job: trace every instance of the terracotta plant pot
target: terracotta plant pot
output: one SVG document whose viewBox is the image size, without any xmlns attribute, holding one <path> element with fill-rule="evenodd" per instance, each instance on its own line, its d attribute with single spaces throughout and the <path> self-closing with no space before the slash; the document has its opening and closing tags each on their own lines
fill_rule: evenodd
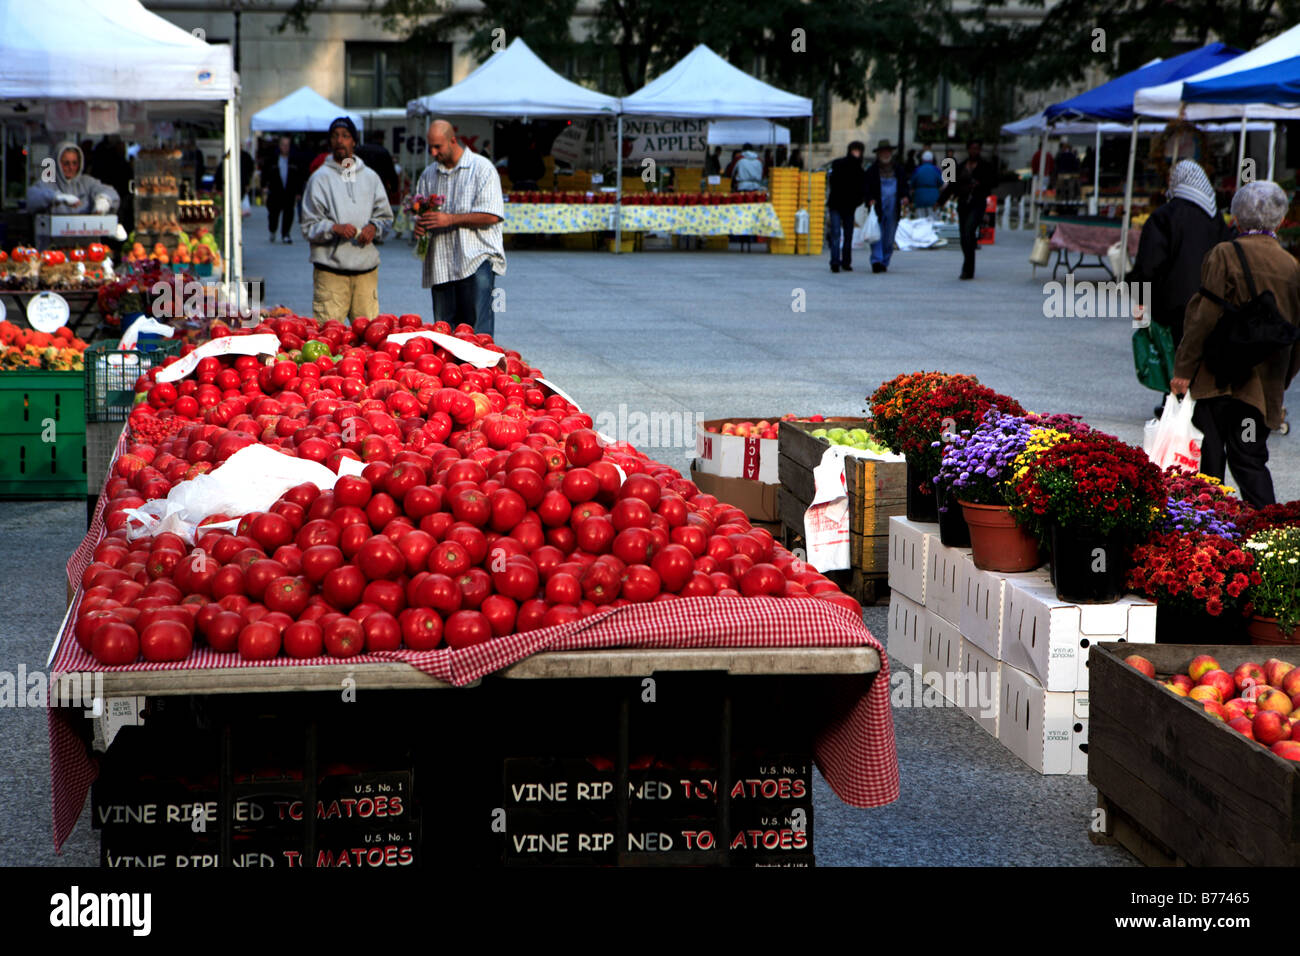
<svg viewBox="0 0 1300 956">
<path fill-rule="evenodd" d="M 1277 619 L 1257 616 L 1251 619 L 1247 628 L 1251 645 L 1280 646 L 1295 646 L 1300 645 L 1300 628 L 1294 629 L 1288 633 L 1282 632 L 1278 625 Z"/>
<path fill-rule="evenodd" d="M 906 516 L 909 521 L 937 523 L 939 518 L 937 499 L 931 480 L 933 476 L 922 473 L 909 462 L 906 466 L 907 493 L 906 498 Z"/>
<path fill-rule="evenodd" d="M 970 533 L 973 563 L 981 570 L 1009 573 L 1016 573 L 1032 570 L 1042 564 L 1037 540 L 1014 521 L 1009 506 L 985 505 L 960 502 Z"/>
<path fill-rule="evenodd" d="M 1227 611 L 1216 617 L 1204 611 L 1164 605 L 1157 605 L 1156 643 L 1165 644 L 1210 645 L 1245 645 L 1249 643 L 1247 632 L 1247 620 L 1238 613 Z"/>
</svg>

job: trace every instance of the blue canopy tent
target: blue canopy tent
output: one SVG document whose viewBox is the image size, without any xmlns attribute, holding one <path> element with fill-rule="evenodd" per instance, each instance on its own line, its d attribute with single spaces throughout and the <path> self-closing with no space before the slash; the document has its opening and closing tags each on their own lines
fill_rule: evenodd
<svg viewBox="0 0 1300 956">
<path fill-rule="evenodd" d="M 1138 89 L 1192 76 L 1239 56 L 1241 51 L 1216 42 L 1199 49 L 1166 59 L 1156 60 L 1111 80 L 1091 90 L 1047 107 L 1044 112 L 1049 120 L 1067 116 L 1130 123 L 1134 117 L 1133 98 Z"/>
<path fill-rule="evenodd" d="M 1198 82 L 1184 83 L 1182 96 L 1185 102 L 1217 103 L 1222 104 L 1264 103 L 1288 106 L 1300 105 L 1300 55 L 1248 70 Z"/>
</svg>

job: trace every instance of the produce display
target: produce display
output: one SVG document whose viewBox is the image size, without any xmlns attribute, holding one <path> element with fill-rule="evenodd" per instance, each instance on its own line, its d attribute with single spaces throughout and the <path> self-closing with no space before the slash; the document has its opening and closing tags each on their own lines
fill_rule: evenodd
<svg viewBox="0 0 1300 956">
<path fill-rule="evenodd" d="M 169 234 L 174 240 L 174 245 L 170 246 L 162 241 L 157 241 L 147 250 L 145 243 L 134 234 L 131 238 L 131 244 L 124 256 L 124 262 L 127 266 L 140 269 L 177 264 L 209 265 L 220 269 L 221 257 L 215 237 L 207 227 L 201 227 L 192 238 L 177 226 L 176 230 L 170 230 Z"/>
<path fill-rule="evenodd" d="M 885 454 L 889 453 L 889 448 L 874 438 L 867 430 L 860 428 L 845 429 L 840 427 L 814 429 L 810 434 L 816 438 L 822 438 L 832 444 L 841 445 L 865 451 Z"/>
<path fill-rule="evenodd" d="M 828 601 L 860 615 L 858 603 L 751 524 L 743 513 L 625 443 L 604 444 L 586 414 L 537 382 L 540 372 L 511 350 L 494 369 L 475 368 L 424 337 L 393 343 L 391 333 L 424 328 L 451 334 L 445 323 L 425 327 L 415 315 L 325 323 L 281 313 L 254 329 L 218 330 L 213 334 L 276 334 L 284 359 L 237 355 L 204 358 L 177 383 L 157 382 L 157 367 L 140 378 L 135 390 L 145 397 L 129 415 L 129 444 L 106 481 L 105 535 L 80 581 L 84 591 L 72 630 L 79 645 L 105 666 L 186 659 L 198 644 L 247 658 L 345 658 L 367 651 L 463 648 L 510 634 L 579 620 L 611 606 L 707 595 Z M 197 527 L 193 545 L 174 532 L 143 538 L 126 511 L 167 495 L 178 484 L 217 469 L 240 450 L 256 443 L 324 465 L 340 476 L 331 490 L 304 483 L 288 490 L 266 512 L 241 515 L 231 528 L 218 527 L 228 516 L 212 514 Z M 492 339 L 461 326 L 455 336 L 499 352 Z M 346 459 L 360 474 L 343 474 Z"/>
<path fill-rule="evenodd" d="M 7 252 L 0 250 L 0 288 L 11 291 L 32 291 L 43 290 L 64 291 L 95 287 L 113 277 L 113 267 L 107 247 L 100 243 L 92 243 L 85 247 L 49 249 L 42 252 L 30 247 L 18 246 Z"/>
<path fill-rule="evenodd" d="M 536 191 L 511 191 L 506 194 L 506 202 L 525 204 L 607 204 L 620 203 L 627 206 L 658 206 L 719 205 L 765 203 L 769 201 L 768 194 L 763 191 L 721 193 L 648 193 L 626 194 L 620 198 L 616 193 L 599 191 L 562 191 L 558 192 Z"/>
<path fill-rule="evenodd" d="M 83 356 L 87 343 L 75 336 L 71 329 L 64 327 L 51 334 L 22 328 L 8 321 L 0 321 L 0 371 L 40 369 L 54 371 L 80 371 L 84 369 Z"/>
<path fill-rule="evenodd" d="M 725 205 L 767 203 L 770 199 L 765 191 L 746 191 L 748 192 L 686 193 L 649 193 L 624 195 L 621 204 L 630 206 L 683 205 Z"/>
<path fill-rule="evenodd" d="M 1238 733 L 1288 760 L 1300 761 L 1300 670 L 1290 663 L 1271 657 L 1262 663 L 1245 662 L 1228 674 L 1211 654 L 1202 654 L 1191 659 L 1187 672 L 1171 675 L 1160 682 L 1170 693 L 1197 701 L 1208 715 L 1224 722 Z M 1125 658 L 1125 663 L 1156 680 L 1156 670 L 1152 662 L 1135 653 Z"/>
<path fill-rule="evenodd" d="M 776 439 L 778 435 L 778 421 L 821 421 L 825 419 L 820 415 L 805 419 L 799 419 L 794 413 L 787 413 L 776 421 L 762 420 L 758 421 L 726 422 L 722 424 L 717 428 L 708 428 L 707 430 L 724 435 L 736 435 L 742 437 L 756 437 L 764 439 Z"/>
</svg>

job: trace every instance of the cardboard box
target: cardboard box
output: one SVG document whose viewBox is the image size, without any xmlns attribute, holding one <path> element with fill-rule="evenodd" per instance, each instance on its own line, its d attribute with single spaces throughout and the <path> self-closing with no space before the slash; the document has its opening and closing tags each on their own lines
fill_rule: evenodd
<svg viewBox="0 0 1300 956">
<path fill-rule="evenodd" d="M 904 596 L 921 605 L 926 605 L 927 570 L 927 557 L 931 526 L 910 521 L 905 518 L 891 517 L 889 524 L 889 542 L 888 577 L 891 590 Z"/>
<path fill-rule="evenodd" d="M 756 418 L 724 418 L 702 422 L 697 426 L 696 441 L 697 468 L 702 472 L 723 477 L 744 478 L 770 484 L 778 484 L 778 439 L 749 438 L 732 435 L 722 435 L 719 430 L 723 424 L 761 420 Z M 766 420 L 776 423 L 780 418 L 779 414 Z"/>
<path fill-rule="evenodd" d="M 931 533 L 926 535 L 928 540 L 925 555 L 925 603 L 927 608 L 951 623 L 960 624 L 961 599 L 964 567 L 969 564 L 970 550 L 943 546 L 937 533 Z"/>
<path fill-rule="evenodd" d="M 886 650 L 889 655 L 904 666 L 917 670 L 922 667 L 925 632 L 925 608 L 895 590 L 891 594 Z"/>
<path fill-rule="evenodd" d="M 956 626 L 926 609 L 924 613 L 924 641 L 922 651 L 922 682 L 940 691 L 946 699 L 954 703 L 959 703 L 957 698 L 963 696 L 956 688 L 959 683 L 958 676 L 961 672 L 962 637 Z"/>
<path fill-rule="evenodd" d="M 975 722 L 992 736 L 997 737 L 1000 711 L 1002 663 L 989 655 L 969 640 L 962 640 L 961 668 L 967 697 L 958 704 Z"/>
<path fill-rule="evenodd" d="M 1087 774 L 1088 697 L 1086 692 L 1048 692 L 1033 676 L 1003 662 L 1001 670 L 1001 704 L 999 718 L 998 739 L 1014 754 L 1039 773 L 1079 775 Z"/>
<path fill-rule="evenodd" d="M 116 215 L 58 215 L 42 214 L 34 217 L 35 234 L 42 237 L 59 238 L 65 237 L 96 238 L 113 235 L 119 223 Z"/>
<path fill-rule="evenodd" d="M 962 564 L 959 579 L 959 595 L 960 607 L 958 620 L 963 637 L 980 648 L 995 660 L 1004 660 L 1002 641 L 1003 600 L 1006 588 L 1015 583 L 1034 586 L 1050 581 L 1046 571 L 1034 571 L 1022 573 L 1009 573 L 985 571 L 976 567 L 969 555 Z"/>
<path fill-rule="evenodd" d="M 698 461 L 692 463 L 690 478 L 703 493 L 714 495 L 718 500 L 738 507 L 753 521 L 775 523 L 780 521 L 777 500 L 780 485 L 742 478 L 724 477 L 701 470 Z"/>
<path fill-rule="evenodd" d="M 1000 659 L 1035 676 L 1049 692 L 1087 690 L 1089 646 L 1098 641 L 1121 641 L 1150 644 L 1155 642 L 1156 605 L 1131 594 L 1113 604 L 1073 605 L 1060 602 L 1050 581 L 1044 573 L 1037 581 L 1008 581 L 1003 595 Z"/>
</svg>

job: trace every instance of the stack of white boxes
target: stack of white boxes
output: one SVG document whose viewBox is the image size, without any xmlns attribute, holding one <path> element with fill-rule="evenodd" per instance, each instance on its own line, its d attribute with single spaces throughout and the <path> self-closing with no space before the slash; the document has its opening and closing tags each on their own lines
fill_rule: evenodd
<svg viewBox="0 0 1300 956">
<path fill-rule="evenodd" d="M 975 567 L 969 550 L 943 546 L 936 526 L 895 517 L 890 520 L 889 580 L 891 595 L 887 650 L 897 661 L 920 673 L 923 683 L 938 690 L 1031 767 L 1043 774 L 1085 774 L 1088 718 L 1088 648 L 1095 641 L 1155 642 L 1156 605 L 1131 595 L 1111 604 L 1075 605 L 1059 601 L 1046 568 L 1023 574 L 988 573 Z"/>
</svg>

